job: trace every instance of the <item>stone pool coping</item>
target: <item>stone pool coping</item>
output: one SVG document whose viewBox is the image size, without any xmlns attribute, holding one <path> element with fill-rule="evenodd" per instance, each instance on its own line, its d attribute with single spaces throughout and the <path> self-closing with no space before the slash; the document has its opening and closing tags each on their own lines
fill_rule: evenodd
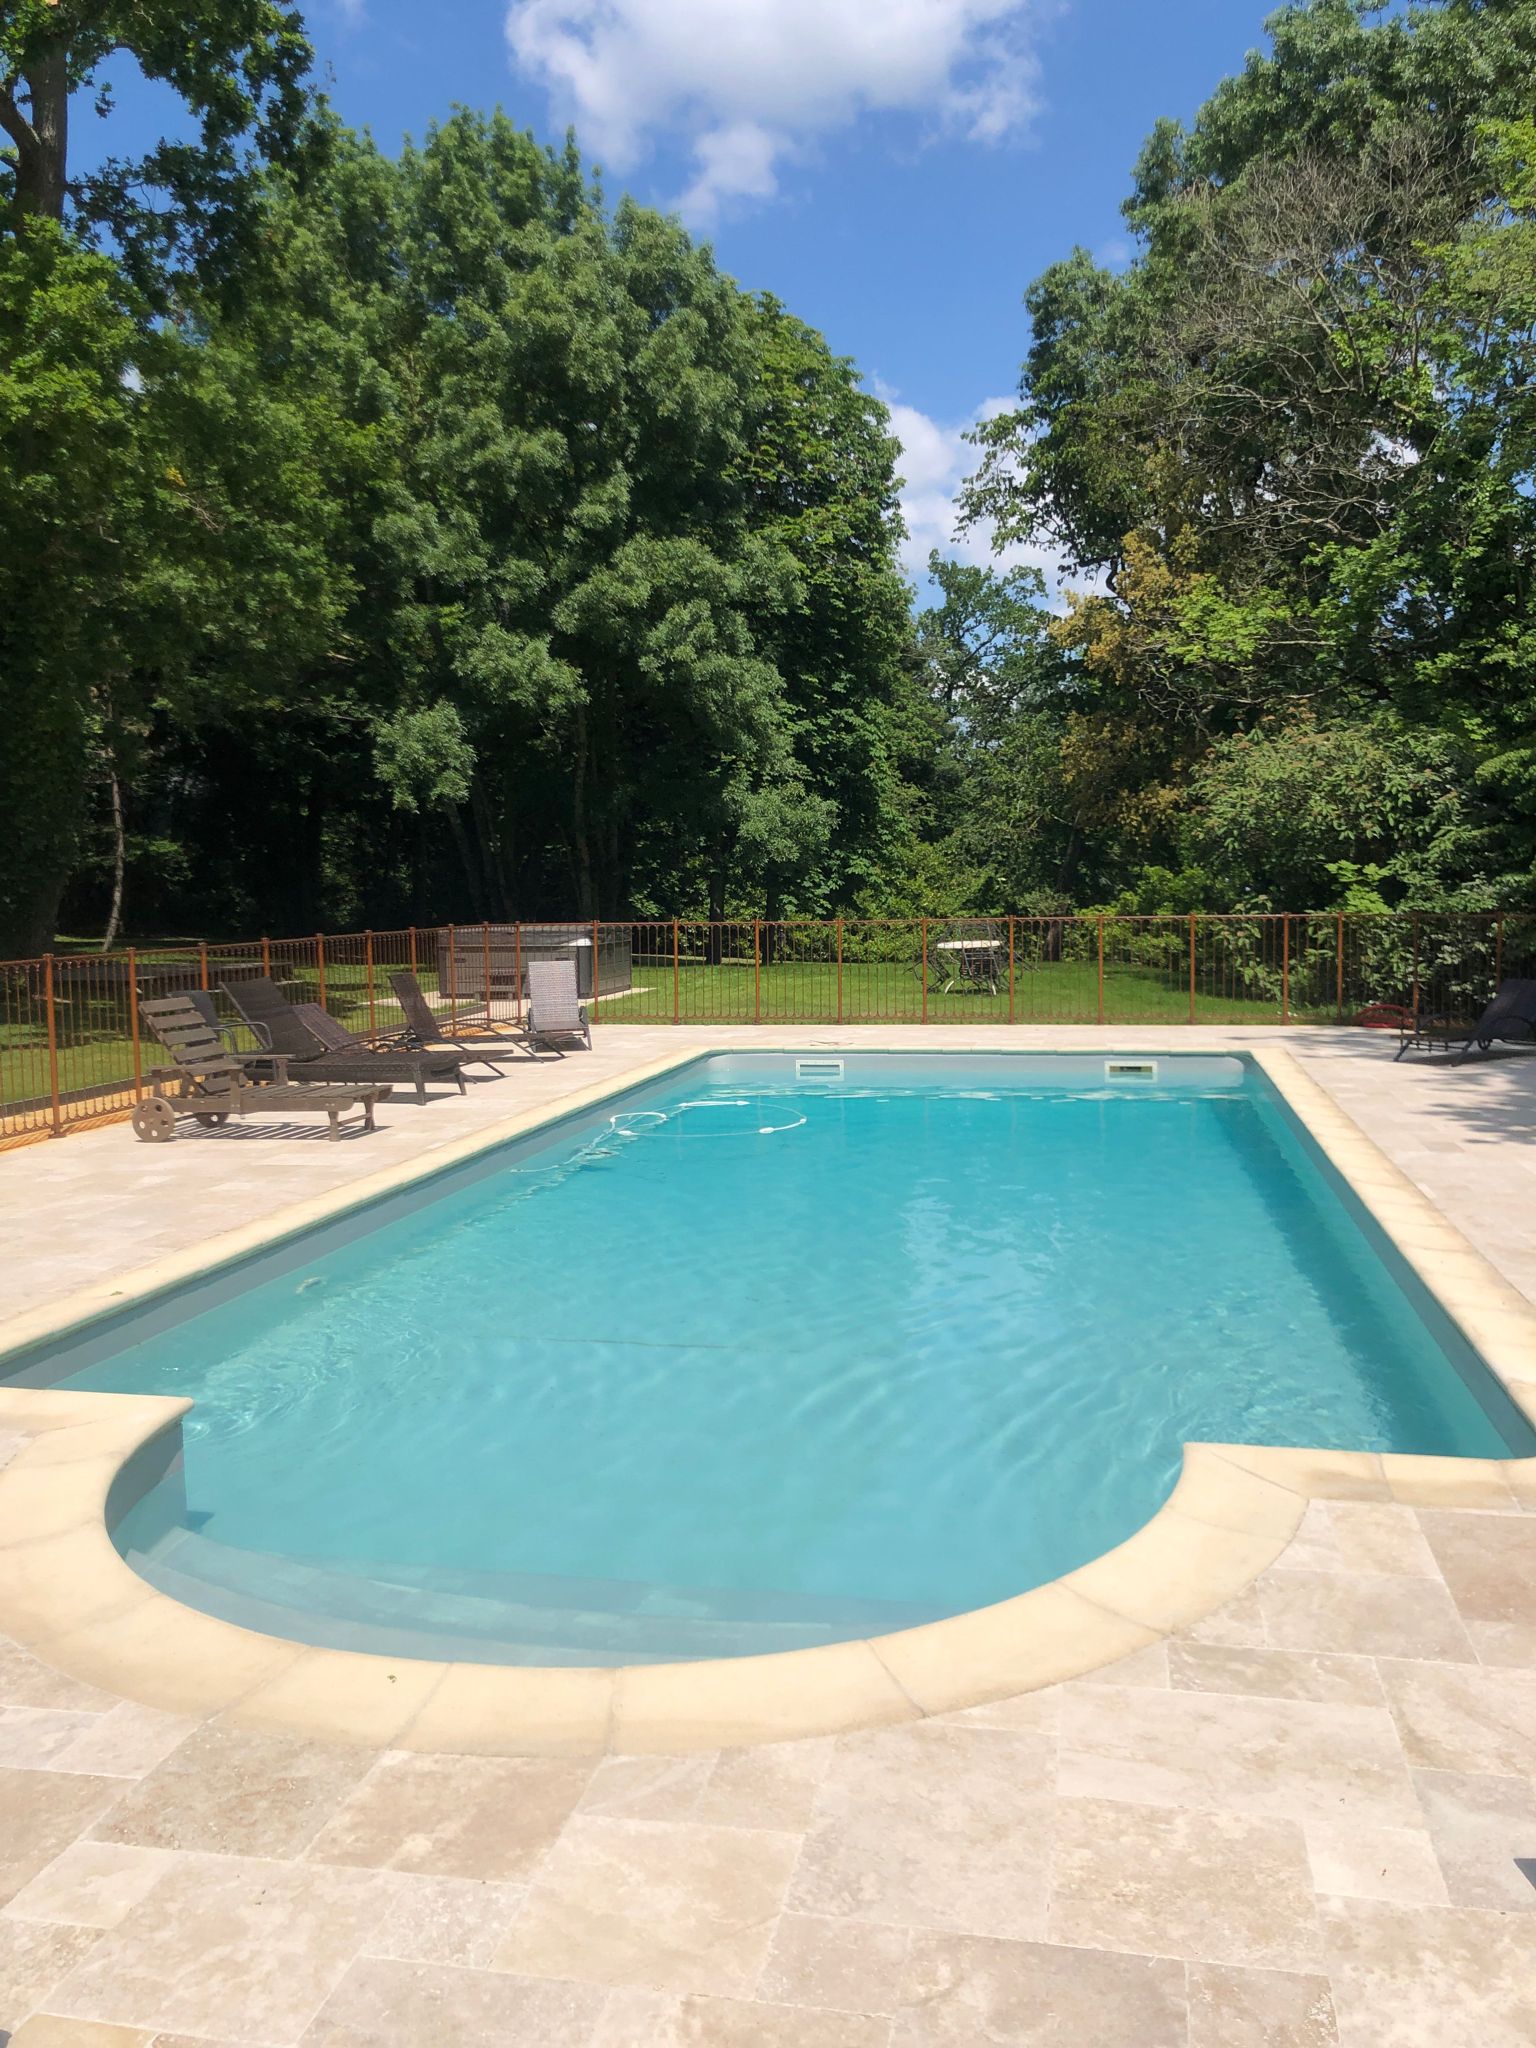
<svg viewBox="0 0 1536 2048">
<path fill-rule="evenodd" d="M 879 1638 L 725 1661 L 587 1669 L 448 1663 L 317 1648 L 247 1630 L 173 1601 L 136 1575 L 113 1547 L 108 1527 L 174 1453 L 187 1400 L 0 1386 L 0 1429 L 11 1424 L 30 1439 L 0 1474 L 0 1630 L 68 1674 L 154 1707 L 374 1747 L 489 1755 L 667 1753 L 833 1733 L 920 1719 L 1080 1677 L 1209 1614 L 1249 1586 L 1284 1551 L 1312 1498 L 1387 1500 L 1418 1507 L 1536 1504 L 1536 1459 L 1481 1460 L 1204 1444 L 1186 1445 L 1181 1478 L 1165 1505 L 1125 1543 L 1060 1579 L 988 1608 Z M 1249 1055 L 1369 1215 L 1532 1421 L 1536 1424 L 1536 1312 L 1284 1050 L 1260 1049 Z M 628 1071 L 125 1277 L 16 1319 L 5 1332 L 10 1354 L 242 1259 L 687 1064 L 712 1047 L 693 1041 Z"/>
</svg>

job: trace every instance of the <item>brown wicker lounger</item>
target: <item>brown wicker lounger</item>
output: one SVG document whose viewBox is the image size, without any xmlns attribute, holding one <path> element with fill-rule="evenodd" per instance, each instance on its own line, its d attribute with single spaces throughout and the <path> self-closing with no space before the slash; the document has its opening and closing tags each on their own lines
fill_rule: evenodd
<svg viewBox="0 0 1536 2048">
<path fill-rule="evenodd" d="M 286 1058 L 295 1074 L 303 1080 L 352 1082 L 370 1085 L 375 1081 L 408 1081 L 414 1085 L 418 1102 L 425 1102 L 427 1079 L 452 1079 L 464 1093 L 463 1056 L 452 1052 L 372 1051 L 361 1041 L 350 1039 L 346 1050 L 328 1049 L 306 1020 L 268 977 L 255 977 L 223 990 L 265 1048 Z"/>
<path fill-rule="evenodd" d="M 145 1078 L 150 1092 L 134 1108 L 131 1119 L 136 1136 L 151 1143 L 174 1140 L 178 1119 L 191 1118 L 204 1127 L 222 1127 L 230 1116 L 324 1113 L 330 1118 L 330 1140 L 340 1139 L 340 1116 L 348 1109 L 362 1109 L 364 1129 L 374 1129 L 374 1104 L 390 1095 L 389 1086 L 358 1088 L 288 1084 L 284 1056 L 267 1053 L 246 1058 L 229 1051 L 187 993 L 144 1000 L 139 1012 L 171 1056 L 172 1068 L 153 1071 Z M 278 1071 L 279 1080 L 258 1085 L 246 1070 L 253 1064 Z"/>
</svg>

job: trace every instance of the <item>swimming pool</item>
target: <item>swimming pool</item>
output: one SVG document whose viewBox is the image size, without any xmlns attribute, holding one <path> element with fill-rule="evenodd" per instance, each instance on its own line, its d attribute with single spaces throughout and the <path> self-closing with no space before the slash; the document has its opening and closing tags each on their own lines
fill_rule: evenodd
<svg viewBox="0 0 1536 2048">
<path fill-rule="evenodd" d="M 1257 1069 L 1230 1057 L 717 1054 L 38 1358 L 26 1377 L 79 1388 L 191 1395 L 183 1461 L 117 1524 L 117 1545 L 142 1576 L 190 1605 L 302 1642 L 471 1661 L 597 1666 L 740 1655 L 876 1635 L 1001 1600 L 1072 1570 L 1132 1534 L 1168 1497 L 1186 1439 L 1505 1457 L 1536 1445 L 1528 1423 L 1361 1216 Z"/>
</svg>

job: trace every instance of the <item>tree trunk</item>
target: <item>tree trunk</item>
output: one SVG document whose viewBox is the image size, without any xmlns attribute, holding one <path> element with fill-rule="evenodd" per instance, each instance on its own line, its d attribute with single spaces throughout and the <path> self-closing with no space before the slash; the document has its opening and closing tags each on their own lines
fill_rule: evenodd
<svg viewBox="0 0 1536 2048">
<path fill-rule="evenodd" d="M 1079 827 L 1074 824 L 1069 829 L 1067 842 L 1058 868 L 1057 881 L 1058 892 L 1067 897 L 1072 898 L 1077 869 L 1083 847 L 1083 836 Z"/>
<path fill-rule="evenodd" d="M 726 873 L 723 865 L 711 872 L 709 879 L 709 922 L 707 936 L 707 959 L 711 965 L 720 965 L 724 957 L 725 945 L 724 917 L 726 894 Z"/>
<path fill-rule="evenodd" d="M 598 915 L 587 802 L 588 732 L 585 708 L 578 705 L 576 712 L 572 772 L 572 816 L 571 845 L 578 914 L 587 920 Z"/>
<path fill-rule="evenodd" d="M 87 704 L 44 664 L 33 664 L 24 648 L 10 664 L 0 620 L 0 911 L 0 957 L 34 957 L 53 948 L 60 905 L 76 855 L 89 770 Z"/>
<path fill-rule="evenodd" d="M 113 884 L 109 914 L 100 949 L 104 953 L 110 951 L 121 927 L 124 896 L 126 853 L 126 838 L 121 784 L 114 764 L 109 770 L 113 831 Z"/>
<path fill-rule="evenodd" d="M 482 913 L 507 918 L 511 917 L 511 900 L 500 832 L 485 788 L 477 768 L 471 779 L 470 802 L 480 854 L 480 867 L 486 883 Z"/>
<path fill-rule="evenodd" d="M 17 219 L 39 216 L 62 221 L 67 182 L 68 108 L 67 48 L 63 42 L 46 46 L 28 63 L 24 76 L 30 99 L 30 116 L 22 112 L 13 95 L 14 79 L 0 86 L 0 127 L 15 149 L 13 205 Z"/>
<path fill-rule="evenodd" d="M 460 857 L 470 895 L 470 909 L 472 916 L 481 917 L 485 916 L 485 900 L 483 882 L 473 846 L 458 803 L 450 799 L 445 805 L 451 832 Z"/>
</svg>

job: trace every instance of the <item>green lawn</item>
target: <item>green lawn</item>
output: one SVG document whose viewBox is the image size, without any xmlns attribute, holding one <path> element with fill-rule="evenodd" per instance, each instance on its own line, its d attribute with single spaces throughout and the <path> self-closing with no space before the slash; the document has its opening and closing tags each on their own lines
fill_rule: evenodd
<svg viewBox="0 0 1536 2048">
<path fill-rule="evenodd" d="M 939 971 L 931 972 L 925 1001 L 921 968 L 901 962 L 845 962 L 840 974 L 835 962 L 775 962 L 756 969 L 750 959 L 712 965 L 682 960 L 675 976 L 670 960 L 635 962 L 632 992 L 599 1002 L 600 1021 L 651 1022 L 679 1022 L 847 1023 L 1007 1023 L 1011 1012 L 1006 982 L 995 996 L 983 987 L 946 990 Z M 1045 1024 L 1100 1022 L 1100 987 L 1096 961 L 1019 964 L 1015 968 L 1011 1014 L 1014 1022 Z M 1192 1012 L 1187 974 L 1166 976 L 1150 966 L 1106 966 L 1102 996 L 1102 1022 L 1115 1026 L 1188 1022 Z M 1197 978 L 1193 1020 L 1201 1023 L 1280 1022 L 1278 1001 L 1252 999 L 1200 986 Z M 1332 1016 L 1332 1012 L 1301 1012 L 1293 1005 L 1292 1017 Z"/>
</svg>

